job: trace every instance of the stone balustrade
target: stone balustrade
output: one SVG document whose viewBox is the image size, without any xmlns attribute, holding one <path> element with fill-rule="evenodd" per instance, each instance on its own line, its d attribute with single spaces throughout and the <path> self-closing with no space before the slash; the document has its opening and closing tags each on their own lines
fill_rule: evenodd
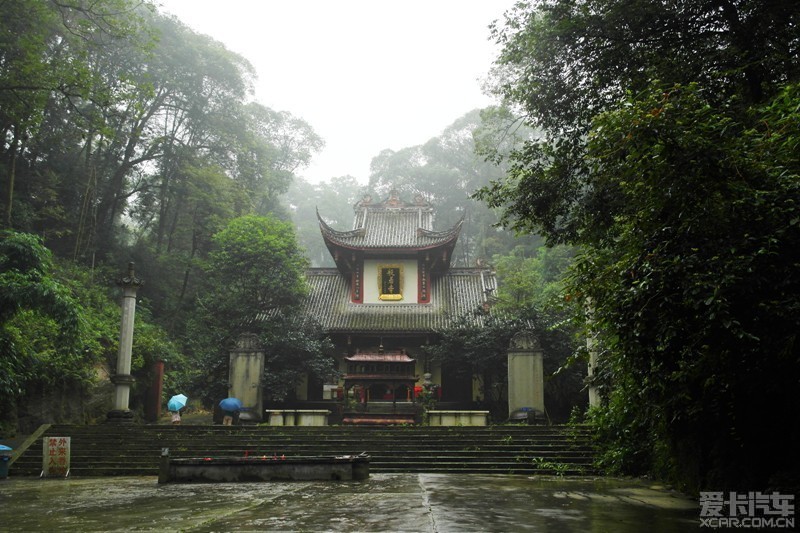
<svg viewBox="0 0 800 533">
<path fill-rule="evenodd" d="M 432 410 L 427 412 L 428 418 L 428 424 L 431 426 L 487 426 L 489 419 L 489 411 L 467 410 Z"/>
<path fill-rule="evenodd" d="M 267 418 L 270 426 L 328 426 L 328 417 L 332 412 L 328 410 L 302 410 L 287 409 L 283 410 L 266 410 Z"/>
</svg>

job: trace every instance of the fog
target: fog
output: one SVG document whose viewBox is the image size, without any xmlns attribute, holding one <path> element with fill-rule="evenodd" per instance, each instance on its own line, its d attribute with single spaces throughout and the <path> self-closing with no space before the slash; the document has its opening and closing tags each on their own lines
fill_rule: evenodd
<svg viewBox="0 0 800 533">
<path fill-rule="evenodd" d="M 498 48 L 489 40 L 489 25 L 514 4 L 513 0 L 408 0 L 401 3 L 369 0 L 299 0 L 295 1 L 229 0 L 223 4 L 216 0 L 161 0 L 162 11 L 174 14 L 187 25 L 224 43 L 229 49 L 246 57 L 255 67 L 258 73 L 255 98 L 272 109 L 287 111 L 307 121 L 326 142 L 326 146 L 299 175 L 313 182 L 350 174 L 364 184 L 368 177 L 370 160 L 384 148 L 395 150 L 426 142 L 467 111 L 492 104 L 493 100 L 482 92 L 481 81 L 489 71 Z"/>
</svg>

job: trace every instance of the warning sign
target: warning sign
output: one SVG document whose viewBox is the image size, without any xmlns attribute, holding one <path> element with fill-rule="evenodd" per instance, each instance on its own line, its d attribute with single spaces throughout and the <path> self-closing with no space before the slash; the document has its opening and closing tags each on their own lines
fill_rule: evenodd
<svg viewBox="0 0 800 533">
<path fill-rule="evenodd" d="M 64 477 L 68 476 L 70 468 L 70 437 L 45 437 L 43 443 L 43 477 L 49 477 L 53 476 Z"/>
</svg>

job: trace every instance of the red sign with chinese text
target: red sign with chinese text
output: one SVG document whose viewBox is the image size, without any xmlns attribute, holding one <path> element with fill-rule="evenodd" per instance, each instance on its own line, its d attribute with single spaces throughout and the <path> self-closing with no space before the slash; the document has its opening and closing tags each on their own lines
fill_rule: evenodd
<svg viewBox="0 0 800 533">
<path fill-rule="evenodd" d="M 70 469 L 70 437 L 45 437 L 43 441 L 43 471 L 42 475 L 45 477 L 52 476 L 66 477 Z"/>
</svg>

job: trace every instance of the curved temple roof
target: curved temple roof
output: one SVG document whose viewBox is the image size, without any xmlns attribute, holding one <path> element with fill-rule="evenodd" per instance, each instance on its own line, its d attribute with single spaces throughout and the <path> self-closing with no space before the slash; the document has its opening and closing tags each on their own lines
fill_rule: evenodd
<svg viewBox="0 0 800 533">
<path fill-rule="evenodd" d="M 317 209 L 317 214 L 322 234 L 327 244 L 355 250 L 420 250 L 436 248 L 452 243 L 457 239 L 464 221 L 464 216 L 451 228 L 441 231 L 433 231 L 433 214 L 431 205 L 419 195 L 412 204 L 401 201 L 393 192 L 388 199 L 380 203 L 372 203 L 369 197 L 356 204 L 355 213 L 354 228 L 347 231 L 340 231 L 332 228 L 323 219 Z"/>
<path fill-rule="evenodd" d="M 459 317 L 470 316 L 475 324 L 482 324 L 487 315 L 483 306 L 491 301 L 496 293 L 497 281 L 493 272 L 482 269 L 452 269 L 438 278 L 432 288 L 431 303 L 426 305 L 410 304 L 355 304 L 350 302 L 350 280 L 340 275 L 336 269 L 317 268 L 307 271 L 307 279 L 311 288 L 310 294 L 305 303 L 305 313 L 315 318 L 325 330 L 332 332 L 366 332 L 385 331 L 408 332 L 431 332 L 456 326 Z"/>
</svg>

